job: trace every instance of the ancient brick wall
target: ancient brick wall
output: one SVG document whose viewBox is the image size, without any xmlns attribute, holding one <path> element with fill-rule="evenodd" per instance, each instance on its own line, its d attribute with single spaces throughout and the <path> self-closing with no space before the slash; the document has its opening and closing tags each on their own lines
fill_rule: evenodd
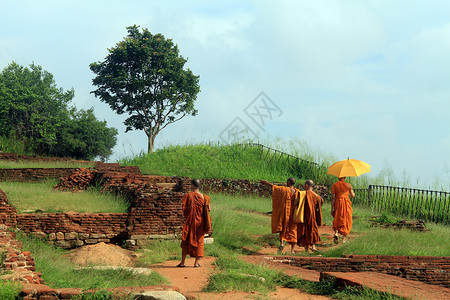
<svg viewBox="0 0 450 300">
<path fill-rule="evenodd" d="M 3 275 L 2 278 L 6 280 L 17 280 L 23 283 L 28 283 L 41 284 L 43 281 L 40 273 L 36 272 L 34 259 L 29 251 L 23 251 L 21 243 L 15 239 L 15 233 L 7 229 L 6 225 L 0 225 L 0 251 L 3 252 L 3 258 L 2 269 L 12 272 L 9 274 Z"/>
<path fill-rule="evenodd" d="M 16 220 L 17 212 L 16 208 L 15 208 L 10 205 L 4 192 L 0 188 L 0 224 L 3 224 L 9 227 L 16 227 Z"/>
<path fill-rule="evenodd" d="M 206 192 L 228 193 L 232 194 L 253 195 L 263 197 L 271 197 L 272 192 L 271 189 L 263 185 L 259 182 L 251 182 L 246 179 L 202 179 L 202 190 Z M 330 199 L 330 192 L 328 188 L 324 186 L 316 185 L 313 190 L 322 197 L 326 199 Z M 297 185 L 296 187 L 303 191 L 303 187 Z M 279 185 L 285 185 L 285 183 L 273 183 Z"/>
<path fill-rule="evenodd" d="M 202 179 L 202 190 L 206 192 L 229 193 L 235 194 L 250 195 L 255 195 L 260 196 L 271 197 L 271 189 L 265 186 L 258 182 L 252 183 L 248 180 L 244 179 Z"/>
<path fill-rule="evenodd" d="M 150 238 L 160 238 L 169 237 L 173 238 L 180 234 L 184 221 L 181 204 L 181 199 L 184 192 L 179 192 L 187 187 L 187 183 L 191 180 L 175 177 L 158 177 L 122 172 L 103 172 L 87 169 L 77 169 L 74 175 L 66 176 L 58 188 L 72 188 L 82 182 L 84 187 L 95 181 L 102 183 L 102 191 L 121 194 L 127 198 L 130 202 L 129 212 L 121 214 L 87 214 L 45 213 L 23 214 L 17 215 L 16 220 L 17 227 L 25 232 L 44 237 L 54 244 L 64 248 L 71 248 L 101 242 L 116 242 L 121 243 L 125 241 L 130 246 L 140 245 Z"/>
<path fill-rule="evenodd" d="M 16 154 L 18 153 L 8 153 L 0 151 L 0 160 L 8 160 L 17 161 L 19 158 L 20 157 Z"/>
<path fill-rule="evenodd" d="M 73 168 L 22 168 L 18 169 L 0 169 L 0 181 L 7 181 L 30 182 L 39 182 L 47 179 L 52 178 L 56 179 L 61 178 L 68 176 L 73 173 L 77 169 Z"/>
<path fill-rule="evenodd" d="M 141 172 L 139 166 L 122 166 L 121 167 L 119 163 L 110 163 L 96 162 L 95 167 L 95 169 L 99 171 L 100 172 L 115 172 L 130 173 L 141 174 Z"/>
<path fill-rule="evenodd" d="M 86 244 L 93 244 L 101 242 L 110 242 L 119 240 L 127 237 L 127 225 L 128 213 L 77 213 L 73 214 L 59 213 L 34 213 L 32 214 L 17 214 L 17 227 L 27 233 L 32 233 L 36 236 L 41 236 L 47 238 L 51 243 L 64 248 L 70 248 L 82 246 Z"/>
<path fill-rule="evenodd" d="M 182 211 L 181 199 L 184 193 L 170 192 L 166 192 L 164 193 L 145 193 L 133 200 L 128 219 L 130 238 L 134 240 L 133 236 L 152 235 L 175 235 L 180 234 L 184 223 L 184 217 Z"/>
<path fill-rule="evenodd" d="M 127 243 L 131 246 L 144 242 L 149 238 L 174 237 L 180 234 L 184 221 L 184 217 L 182 211 L 181 199 L 184 193 L 179 191 L 183 187 L 183 182 L 174 183 L 150 183 L 146 177 L 143 184 L 135 181 L 125 184 L 117 184 L 122 180 L 117 180 L 117 174 L 107 173 L 105 177 L 112 175 L 115 177 L 103 185 L 103 188 L 109 192 L 118 193 L 130 200 L 130 205 L 127 223 L 127 228 L 128 238 Z M 171 181 L 175 181 L 174 177 Z"/>
<path fill-rule="evenodd" d="M 399 276 L 407 279 L 420 281 L 431 284 L 439 285 L 450 288 L 450 257 L 414 256 L 400 256 L 378 255 L 349 255 L 338 258 L 310 257 L 276 257 L 275 259 L 291 265 L 315 270 L 323 272 L 356 272 L 367 271 L 383 273 Z"/>
</svg>

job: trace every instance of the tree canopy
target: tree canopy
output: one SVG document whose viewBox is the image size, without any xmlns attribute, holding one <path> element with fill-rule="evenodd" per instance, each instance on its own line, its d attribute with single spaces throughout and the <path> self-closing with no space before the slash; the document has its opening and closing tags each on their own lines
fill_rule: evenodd
<svg viewBox="0 0 450 300">
<path fill-rule="evenodd" d="M 74 108 L 69 106 L 74 97 L 74 89 L 66 91 L 57 87 L 52 74 L 46 71 L 40 66 L 32 64 L 27 68 L 13 62 L 0 72 L 0 136 L 8 138 L 12 138 L 22 141 L 29 152 L 41 155 L 63 156 L 81 159 L 93 159 L 98 156 L 105 160 L 112 153 L 112 149 L 116 143 L 117 129 L 106 127 L 106 122 L 98 121 L 95 117 L 92 109 L 86 111 L 82 110 L 78 111 Z"/>
<path fill-rule="evenodd" d="M 147 28 L 140 31 L 138 25 L 127 27 L 128 36 L 108 50 L 109 53 L 103 62 L 95 62 L 90 65 L 90 69 L 97 75 L 92 81 L 97 88 L 93 91 L 94 95 L 107 104 L 118 114 L 128 113 L 129 117 L 124 122 L 127 132 L 131 130 L 144 130 L 148 138 L 148 151 L 153 152 L 155 138 L 159 132 L 168 125 L 177 121 L 188 115 L 196 116 L 197 112 L 193 105 L 200 90 L 199 83 L 199 76 L 195 76 L 190 69 L 183 69 L 187 60 L 180 55 L 177 45 L 173 43 L 171 39 L 167 39 L 161 34 L 152 34 Z"/>
</svg>

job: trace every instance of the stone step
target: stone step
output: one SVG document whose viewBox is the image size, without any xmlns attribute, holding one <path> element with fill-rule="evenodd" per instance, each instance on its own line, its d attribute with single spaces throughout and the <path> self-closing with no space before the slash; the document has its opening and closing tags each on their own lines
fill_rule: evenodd
<svg viewBox="0 0 450 300">
<path fill-rule="evenodd" d="M 440 286 L 428 284 L 417 281 L 409 280 L 396 276 L 381 273 L 371 272 L 321 272 L 320 276 L 320 280 L 328 278 L 336 278 L 338 286 L 362 286 L 376 291 L 389 293 L 401 297 L 408 299 L 450 299 L 450 289 Z"/>
<path fill-rule="evenodd" d="M 178 183 L 156 183 L 156 186 L 161 188 L 169 190 L 174 189 L 177 184 Z"/>
</svg>

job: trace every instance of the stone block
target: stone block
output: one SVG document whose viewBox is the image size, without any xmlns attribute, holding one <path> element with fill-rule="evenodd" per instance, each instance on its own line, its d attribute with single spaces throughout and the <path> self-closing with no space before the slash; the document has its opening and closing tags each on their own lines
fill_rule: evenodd
<svg viewBox="0 0 450 300">
<path fill-rule="evenodd" d="M 73 247 L 71 242 L 64 240 L 57 240 L 55 243 L 56 246 L 66 249 L 71 249 Z"/>
<path fill-rule="evenodd" d="M 64 240 L 65 238 L 65 237 L 64 233 L 60 232 L 57 232 L 56 235 L 56 240 Z"/>
<path fill-rule="evenodd" d="M 106 234 L 98 234 L 94 233 L 90 235 L 90 238 L 93 239 L 104 239 L 106 238 Z"/>
<path fill-rule="evenodd" d="M 47 236 L 44 232 L 40 231 L 35 231 L 37 232 L 32 232 L 31 235 L 36 238 L 43 239 L 47 238 Z"/>
<path fill-rule="evenodd" d="M 51 241 L 55 241 L 56 239 L 56 234 L 55 233 L 52 233 L 48 234 L 48 240 Z"/>
<path fill-rule="evenodd" d="M 132 235 L 131 234 L 130 239 L 137 240 L 144 240 L 149 238 L 149 235 Z"/>
<path fill-rule="evenodd" d="M 129 239 L 125 241 L 126 245 L 129 246 L 136 246 L 136 240 L 130 239 Z"/>
<path fill-rule="evenodd" d="M 158 299 L 163 300 L 161 299 L 168 300 L 186 300 L 186 296 L 185 298 L 181 293 L 174 291 L 149 291 L 147 292 L 134 294 L 134 299 L 150 300 Z"/>
<path fill-rule="evenodd" d="M 83 246 L 84 245 L 84 241 L 82 240 L 75 240 L 74 242 L 74 246 L 79 247 Z"/>
<path fill-rule="evenodd" d="M 72 232 L 68 233 L 65 233 L 65 239 L 68 240 L 73 240 L 77 239 L 78 235 L 76 232 Z"/>
<path fill-rule="evenodd" d="M 136 240 L 136 245 L 139 246 L 144 246 L 148 244 L 148 240 Z"/>
<path fill-rule="evenodd" d="M 80 239 L 84 240 L 89 238 L 90 236 L 90 234 L 86 233 L 78 233 L 78 235 L 79 239 Z"/>
</svg>

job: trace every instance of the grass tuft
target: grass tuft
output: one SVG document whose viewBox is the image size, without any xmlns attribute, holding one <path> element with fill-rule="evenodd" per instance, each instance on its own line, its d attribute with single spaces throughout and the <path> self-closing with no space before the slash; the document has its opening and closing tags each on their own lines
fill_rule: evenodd
<svg viewBox="0 0 450 300">
<path fill-rule="evenodd" d="M 261 159 L 262 152 L 256 148 L 244 148 L 238 145 L 202 144 L 195 145 L 170 146 L 148 154 L 142 154 L 134 158 L 124 159 L 119 162 L 123 165 L 140 165 L 141 173 L 146 174 L 172 176 L 185 176 L 195 178 L 248 179 L 252 181 L 263 179 L 275 182 L 285 182 L 288 177 L 295 176 L 295 173 L 289 171 L 285 164 L 276 158 L 269 160 Z"/>
<path fill-rule="evenodd" d="M 109 269 L 105 270 L 89 269 L 77 269 L 79 266 L 71 262 L 65 255 L 67 251 L 53 246 L 42 240 L 30 237 L 23 234 L 18 234 L 17 237 L 23 244 L 23 249 L 32 252 L 36 262 L 36 269 L 40 271 L 46 284 L 53 288 L 68 288 L 66 287 L 87 289 L 96 288 L 110 288 L 124 286 L 136 286 L 155 285 L 167 283 L 165 279 L 155 272 L 148 275 L 137 275 L 126 269 Z"/>
<path fill-rule="evenodd" d="M 0 299 L 5 300 L 16 300 L 20 299 L 19 295 L 23 287 L 19 282 L 14 282 L 2 280 L 0 280 Z"/>
<path fill-rule="evenodd" d="M 53 190 L 53 186 L 58 182 L 56 180 L 52 181 L 47 181 L 36 183 L 14 182 L 0 182 L 0 187 L 5 193 L 11 205 L 17 208 L 19 213 L 40 211 L 41 212 L 49 212 L 54 213 L 59 212 L 76 211 L 82 213 L 86 212 L 99 213 L 125 213 L 128 211 L 129 203 L 126 199 L 118 195 L 107 193 L 100 193 L 96 188 L 92 188 L 86 191 L 76 192 L 66 192 Z"/>
</svg>

